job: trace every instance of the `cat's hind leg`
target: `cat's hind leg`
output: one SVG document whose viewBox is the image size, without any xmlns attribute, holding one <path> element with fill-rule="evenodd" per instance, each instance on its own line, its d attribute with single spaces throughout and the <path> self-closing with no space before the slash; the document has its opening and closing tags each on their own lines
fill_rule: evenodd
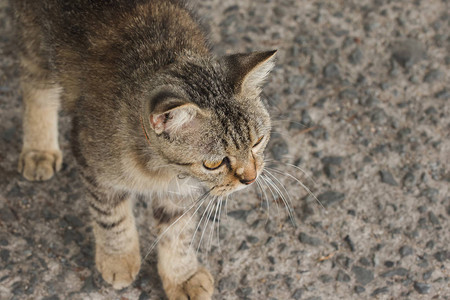
<svg viewBox="0 0 450 300">
<path fill-rule="evenodd" d="M 23 145 L 17 170 L 28 180 L 37 181 L 50 179 L 56 171 L 60 170 L 62 163 L 62 155 L 58 142 L 58 110 L 60 103 L 60 95 L 61 89 L 56 82 L 50 62 L 50 50 L 44 42 L 44 37 L 39 24 L 31 11 L 33 7 L 32 1 L 18 1 L 12 4 L 17 8 L 16 17 L 16 24 L 21 76 L 20 80 L 23 99 Z"/>
<path fill-rule="evenodd" d="M 158 243 L 158 272 L 163 283 L 164 289 L 169 300 L 210 300 L 214 290 L 214 279 L 208 270 L 198 264 L 195 250 L 191 247 L 191 240 L 195 225 L 195 221 L 189 213 L 183 216 L 183 211 L 164 206 L 159 206 L 154 207 L 154 216 L 158 223 L 159 229 L 162 235 Z"/>
<path fill-rule="evenodd" d="M 60 170 L 62 163 L 62 154 L 59 147 L 58 140 L 58 113 L 60 92 L 60 88 L 55 85 L 37 85 L 23 80 L 22 83 L 24 108 L 23 115 L 23 145 L 21 154 L 19 159 L 18 170 L 27 179 L 33 181 L 49 180 L 55 172 Z"/>
</svg>

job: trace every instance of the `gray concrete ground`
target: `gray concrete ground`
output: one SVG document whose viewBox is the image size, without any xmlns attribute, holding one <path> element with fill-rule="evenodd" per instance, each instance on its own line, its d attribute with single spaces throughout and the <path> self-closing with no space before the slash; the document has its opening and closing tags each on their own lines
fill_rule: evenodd
<svg viewBox="0 0 450 300">
<path fill-rule="evenodd" d="M 291 196 L 298 228 L 292 227 L 279 200 L 274 201 L 268 189 L 265 194 L 254 186 L 234 196 L 228 203 L 228 218 L 222 217 L 220 231 L 220 249 L 215 235 L 209 253 L 203 248 L 198 255 L 216 277 L 215 299 L 450 299 L 449 276 L 450 157 L 449 4 L 446 0 L 309 1 L 305 0 L 251 1 L 209 0 L 199 2 L 198 11 L 210 29 L 215 52 L 219 54 L 262 49 L 279 49 L 278 62 L 263 93 L 273 116 L 275 128 L 266 156 L 281 162 L 272 162 L 269 169 L 284 185 Z M 92 255 L 93 239 L 87 211 L 83 201 L 83 189 L 69 145 L 68 132 L 70 121 L 66 116 L 61 119 L 61 145 L 65 155 L 64 168 L 54 179 L 43 183 L 29 183 L 15 171 L 21 144 L 21 102 L 9 4 L 6 0 L 0 2 L 0 299 L 160 299 L 164 297 L 156 272 L 154 252 L 147 258 L 135 283 L 124 291 L 114 291 L 104 283 L 95 269 Z M 155 238 L 148 204 L 138 200 L 135 209 L 144 254 Z M 322 202 L 322 208 L 290 175 L 300 178 Z M 289 164 L 300 167 L 306 174 Z M 267 210 L 266 195 L 270 205 Z"/>
</svg>

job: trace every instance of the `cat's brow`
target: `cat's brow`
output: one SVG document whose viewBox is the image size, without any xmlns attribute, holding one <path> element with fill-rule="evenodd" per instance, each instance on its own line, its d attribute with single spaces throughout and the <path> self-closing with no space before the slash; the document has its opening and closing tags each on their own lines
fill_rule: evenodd
<svg viewBox="0 0 450 300">
<path fill-rule="evenodd" d="M 189 166 L 193 165 L 193 163 L 185 162 L 178 161 L 174 160 L 168 160 L 168 162 L 167 160 L 168 164 L 173 164 L 183 166 Z"/>
</svg>

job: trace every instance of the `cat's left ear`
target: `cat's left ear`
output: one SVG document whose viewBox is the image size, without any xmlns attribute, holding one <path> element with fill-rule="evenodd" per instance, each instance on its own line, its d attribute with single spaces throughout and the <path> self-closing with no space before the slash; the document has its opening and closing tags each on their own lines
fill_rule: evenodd
<svg viewBox="0 0 450 300">
<path fill-rule="evenodd" d="M 234 54 L 223 57 L 222 60 L 226 67 L 228 74 L 228 78 L 234 86 L 235 93 L 247 97 L 258 97 L 261 91 L 261 87 L 270 71 L 274 68 L 274 58 L 277 50 L 271 50 L 273 51 L 253 52 L 245 54 Z"/>
<path fill-rule="evenodd" d="M 195 126 L 196 122 L 194 122 L 195 117 L 200 113 L 200 109 L 195 105 L 177 97 L 169 93 L 162 92 L 154 96 L 150 103 L 148 112 L 149 122 L 151 127 L 155 132 L 156 134 L 160 134 L 164 132 L 170 135 L 178 132 L 184 128 Z"/>
</svg>

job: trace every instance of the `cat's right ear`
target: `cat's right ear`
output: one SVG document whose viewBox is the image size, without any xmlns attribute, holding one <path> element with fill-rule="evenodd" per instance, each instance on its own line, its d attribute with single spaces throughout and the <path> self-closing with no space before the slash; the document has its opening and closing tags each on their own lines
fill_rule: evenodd
<svg viewBox="0 0 450 300">
<path fill-rule="evenodd" d="M 195 126 L 194 119 L 201 110 L 194 104 L 187 102 L 171 92 L 162 91 L 154 95 L 150 100 L 147 112 L 149 120 L 150 126 L 158 135 L 164 132 L 170 135 L 176 133 L 184 128 Z"/>
<path fill-rule="evenodd" d="M 254 52 L 243 54 L 236 54 L 225 56 L 221 59 L 226 68 L 228 79 L 234 87 L 235 93 L 245 97 L 246 98 L 253 98 L 259 96 L 261 91 L 261 87 L 267 77 L 267 76 L 274 66 L 274 58 L 277 50 L 271 50 L 273 51 Z"/>
</svg>

